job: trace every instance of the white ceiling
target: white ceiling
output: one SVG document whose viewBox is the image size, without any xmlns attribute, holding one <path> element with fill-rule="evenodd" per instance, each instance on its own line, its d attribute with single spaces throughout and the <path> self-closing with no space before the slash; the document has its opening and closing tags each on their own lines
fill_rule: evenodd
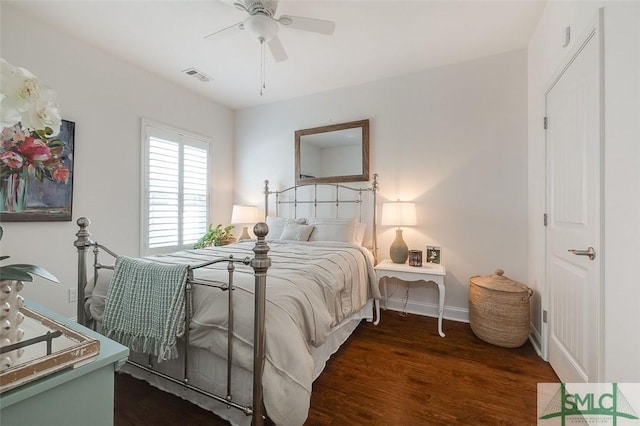
<svg viewBox="0 0 640 426">
<path fill-rule="evenodd" d="M 285 14 L 336 21 L 335 34 L 329 36 L 286 28 L 280 28 L 279 37 L 289 57 L 287 61 L 276 63 L 267 51 L 266 60 L 266 88 L 260 97 L 260 44 L 245 32 L 204 40 L 205 35 L 244 20 L 247 14 L 233 7 L 228 0 L 114 1 L 79 0 L 71 1 L 41 1 L 21 0 L 13 5 L 98 48 L 230 107 L 237 109 L 278 101 L 386 78 L 526 47 L 544 6 L 544 0 L 462 1 L 428 1 L 370 0 L 366 1 L 280 0 L 275 17 Z M 210 83 L 202 83 L 180 71 L 193 67 L 213 78 Z"/>
</svg>

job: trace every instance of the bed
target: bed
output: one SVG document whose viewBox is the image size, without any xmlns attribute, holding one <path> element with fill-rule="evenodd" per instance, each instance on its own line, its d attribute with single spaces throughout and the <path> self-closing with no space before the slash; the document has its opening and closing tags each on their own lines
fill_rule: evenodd
<svg viewBox="0 0 640 426">
<path fill-rule="evenodd" d="M 265 211 L 270 233 L 265 235 L 268 226 L 259 223 L 254 229 L 258 240 L 245 240 L 232 245 L 146 257 L 146 261 L 167 265 L 187 265 L 189 274 L 185 291 L 185 332 L 177 346 L 178 357 L 161 362 L 158 357 L 134 352 L 122 370 L 159 388 L 185 398 L 235 424 L 261 424 L 266 414 L 275 424 L 302 425 L 307 417 L 313 380 L 321 373 L 328 359 L 348 338 L 362 320 L 377 321 L 379 292 L 375 282 L 375 207 L 368 246 L 362 232 L 361 217 L 300 217 L 296 212 L 308 202 L 300 199 L 299 186 L 280 191 L 271 191 L 265 184 Z M 77 245 L 79 252 L 79 294 L 85 302 L 78 309 L 78 319 L 100 331 L 103 323 L 109 282 L 104 273 L 112 268 L 101 263 L 98 257 L 103 250 L 113 257 L 118 257 L 101 245 L 90 240 L 87 220 L 80 219 Z M 355 205 L 362 211 L 362 193 L 371 192 L 374 202 L 378 182 L 374 179 L 373 185 L 356 191 Z M 86 280 L 86 254 L 91 247 L 94 251 L 93 278 Z M 323 204 L 315 187 L 310 205 L 317 212 L 317 206 Z M 277 215 L 269 216 L 269 197 L 274 195 Z M 283 206 L 293 207 L 293 216 L 284 218 L 280 215 Z M 337 195 L 331 200 L 336 206 L 350 202 Z M 293 202 L 284 196 L 292 190 Z M 344 191 L 346 187 L 339 185 L 334 192 Z"/>
</svg>

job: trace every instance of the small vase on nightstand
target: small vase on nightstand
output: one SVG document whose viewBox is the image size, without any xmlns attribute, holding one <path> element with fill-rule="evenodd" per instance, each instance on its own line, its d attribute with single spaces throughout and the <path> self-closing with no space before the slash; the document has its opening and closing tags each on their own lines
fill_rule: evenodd
<svg viewBox="0 0 640 426">
<path fill-rule="evenodd" d="M 390 247 L 390 257 L 393 263 L 403 264 L 407 261 L 408 257 L 408 246 L 404 241 L 402 237 L 402 229 L 396 229 L 396 237 Z"/>
<path fill-rule="evenodd" d="M 24 281 L 33 281 L 33 276 L 39 276 L 58 284 L 57 278 L 45 270 L 37 266 L 28 264 L 0 265 L 0 348 L 8 346 L 19 342 L 24 337 L 24 331 L 18 327 L 24 322 L 24 315 L 20 310 L 25 300 L 18 294 L 22 289 L 24 285 Z M 15 365 L 18 359 L 25 350 L 20 348 L 6 353 L 0 354 L 0 371 L 3 371 Z M 2 240 L 4 227 L 0 226 L 0 240 Z M 0 261 L 7 259 L 10 256 L 0 256 Z"/>
</svg>

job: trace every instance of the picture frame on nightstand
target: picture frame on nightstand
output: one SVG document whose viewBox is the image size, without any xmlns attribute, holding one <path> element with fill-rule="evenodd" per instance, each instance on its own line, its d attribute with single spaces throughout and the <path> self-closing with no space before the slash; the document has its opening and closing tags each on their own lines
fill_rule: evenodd
<svg viewBox="0 0 640 426">
<path fill-rule="evenodd" d="M 426 247 L 426 259 L 425 259 L 427 263 L 441 264 L 442 262 L 442 246 L 428 245 Z"/>
</svg>

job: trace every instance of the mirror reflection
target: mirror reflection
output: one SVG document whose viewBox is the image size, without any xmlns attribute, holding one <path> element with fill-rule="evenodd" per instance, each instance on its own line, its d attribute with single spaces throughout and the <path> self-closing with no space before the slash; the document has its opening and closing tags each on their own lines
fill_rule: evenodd
<svg viewBox="0 0 640 426">
<path fill-rule="evenodd" d="M 369 147 L 369 120 L 361 120 L 352 122 L 295 131 L 296 171 L 296 184 L 317 183 L 327 183 L 365 181 L 369 179 L 369 163 L 368 159 Z"/>
</svg>

